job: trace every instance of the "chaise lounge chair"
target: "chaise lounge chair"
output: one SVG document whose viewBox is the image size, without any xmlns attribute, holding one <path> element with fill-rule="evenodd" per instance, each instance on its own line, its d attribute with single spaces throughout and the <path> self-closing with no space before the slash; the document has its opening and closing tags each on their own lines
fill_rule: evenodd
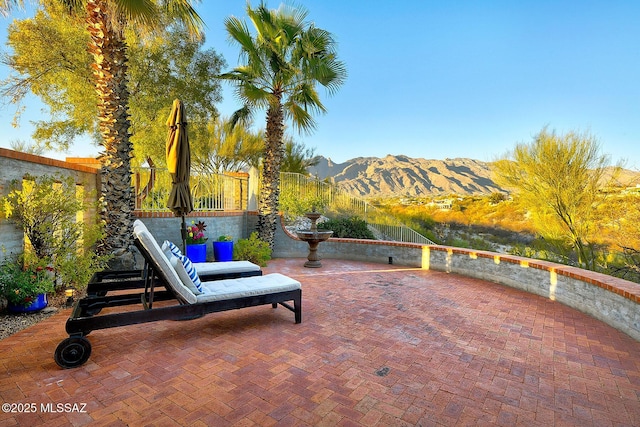
<svg viewBox="0 0 640 427">
<path fill-rule="evenodd" d="M 201 317 L 205 314 L 254 306 L 271 304 L 274 309 L 279 304 L 294 313 L 295 323 L 302 323 L 301 285 L 298 281 L 278 273 L 247 277 L 200 282 L 200 290 L 182 263 L 177 257 L 168 258 L 153 237 L 145 227 L 135 226 L 134 231 L 136 245 L 145 259 L 147 266 L 144 276 L 144 291 L 135 293 L 116 293 L 112 295 L 89 294 L 84 298 L 78 300 L 66 324 L 66 332 L 70 335 L 56 347 L 54 358 L 57 364 L 64 368 L 72 368 L 82 365 L 90 358 L 91 346 L 86 337 L 91 331 L 162 320 L 188 320 Z M 104 308 L 127 306 L 140 305 L 139 309 L 97 315 Z M 152 306 L 159 301 L 174 301 L 174 304 L 158 306 Z M 155 287 L 165 287 L 160 291 Z M 287 302 L 292 300 L 293 306 Z"/>
<path fill-rule="evenodd" d="M 145 282 L 144 274 L 148 271 L 148 262 L 145 258 L 143 270 L 112 271 L 108 270 L 96 273 L 90 281 L 87 287 L 87 295 L 104 296 L 109 292 L 130 289 L 137 289 L 144 288 Z M 259 266 L 248 261 L 231 261 L 229 262 L 213 262 L 193 263 L 198 275 L 202 281 L 206 281 L 256 276 L 262 275 L 262 271 Z M 177 256 L 182 256 L 178 248 L 169 241 L 165 241 L 162 246 L 163 251 L 166 255 L 170 249 L 175 252 Z M 134 222 L 134 228 L 142 228 L 148 231 L 148 227 L 141 221 L 137 219 Z"/>
</svg>

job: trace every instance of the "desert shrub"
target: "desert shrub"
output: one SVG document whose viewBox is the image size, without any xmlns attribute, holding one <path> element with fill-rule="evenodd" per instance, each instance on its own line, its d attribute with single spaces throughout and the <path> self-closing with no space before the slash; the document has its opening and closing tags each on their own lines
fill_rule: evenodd
<svg viewBox="0 0 640 427">
<path fill-rule="evenodd" d="M 234 245 L 234 259 L 239 260 L 247 260 L 262 267 L 267 266 L 267 261 L 271 259 L 271 249 L 268 243 L 263 241 L 258 238 L 258 232 L 253 232 L 248 239 L 239 239 Z"/>
<path fill-rule="evenodd" d="M 297 192 L 289 189 L 281 191 L 279 202 L 279 209 L 283 212 L 286 223 L 291 223 L 300 217 L 304 217 L 305 213 L 314 211 L 323 212 L 326 210 L 326 205 L 324 197 L 320 194 L 310 191 Z"/>
<path fill-rule="evenodd" d="M 0 200 L 0 209 L 6 218 L 13 220 L 24 232 L 26 237 L 25 264 L 47 265 L 54 269 L 58 290 L 70 285 L 80 289 L 86 285 L 93 273 L 104 268 L 110 256 L 96 254 L 95 247 L 104 235 L 103 223 L 90 224 L 76 221 L 76 214 L 91 208 L 97 209 L 97 205 L 92 206 L 77 198 L 75 182 L 72 178 L 59 175 L 49 176 L 45 175 L 37 177 L 27 177 L 22 181 L 11 181 L 9 194 Z"/>
<path fill-rule="evenodd" d="M 470 244 L 467 240 L 457 237 L 453 237 L 455 238 L 448 239 L 445 241 L 445 245 L 448 246 L 463 248 L 470 248 Z"/>
<path fill-rule="evenodd" d="M 324 229 L 333 231 L 333 237 L 366 239 L 375 239 L 373 233 L 369 230 L 365 221 L 357 217 L 349 217 L 345 218 L 330 219 L 321 223 L 321 228 Z"/>
</svg>

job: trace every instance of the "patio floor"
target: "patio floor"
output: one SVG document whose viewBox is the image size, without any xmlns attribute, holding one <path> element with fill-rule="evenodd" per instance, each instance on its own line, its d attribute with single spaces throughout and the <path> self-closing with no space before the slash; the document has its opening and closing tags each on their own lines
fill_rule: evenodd
<svg viewBox="0 0 640 427">
<path fill-rule="evenodd" d="M 52 358 L 57 344 L 66 337 L 63 324 L 70 311 L 66 310 L 0 342 L 0 401 L 22 413 L 0 412 L 0 425 L 83 425 L 306 426 L 402 426 L 505 425 L 548 426 L 555 425 L 640 426 L 640 343 L 583 313 L 549 300 L 489 282 L 451 274 L 396 266 L 327 259 L 319 270 L 303 268 L 303 259 L 278 259 L 270 262 L 267 272 L 281 272 L 303 283 L 303 323 L 295 325 L 291 311 L 263 306 L 214 314 L 186 322 L 167 321 L 95 331 L 89 337 L 94 351 L 88 362 L 79 368 L 63 371 Z"/>
</svg>

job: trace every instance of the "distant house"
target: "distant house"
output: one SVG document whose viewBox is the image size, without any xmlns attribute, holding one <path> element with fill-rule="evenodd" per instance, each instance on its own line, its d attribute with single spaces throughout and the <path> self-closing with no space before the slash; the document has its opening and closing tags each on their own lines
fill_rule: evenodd
<svg viewBox="0 0 640 427">
<path fill-rule="evenodd" d="M 452 208 L 453 203 L 453 199 L 447 199 L 443 200 L 436 200 L 430 203 L 430 205 L 436 206 L 439 210 L 451 210 Z"/>
</svg>

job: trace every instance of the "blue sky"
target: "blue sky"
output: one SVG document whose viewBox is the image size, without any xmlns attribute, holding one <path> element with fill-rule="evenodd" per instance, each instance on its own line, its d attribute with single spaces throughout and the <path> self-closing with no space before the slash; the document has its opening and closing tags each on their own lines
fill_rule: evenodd
<svg viewBox="0 0 640 427">
<path fill-rule="evenodd" d="M 327 114 L 317 117 L 318 127 L 312 135 L 295 135 L 297 140 L 338 163 L 357 157 L 399 154 L 430 159 L 466 157 L 487 161 L 497 158 L 520 142 L 527 142 L 545 126 L 559 132 L 574 130 L 591 133 L 599 139 L 603 151 L 615 161 L 624 160 L 629 169 L 640 170 L 640 152 L 637 148 L 640 137 L 640 28 L 637 24 L 640 1 L 490 1 L 408 1 L 373 4 L 369 1 L 299 0 L 316 25 L 331 32 L 337 40 L 339 56 L 346 63 L 349 75 L 343 87 L 331 97 L 323 93 Z M 209 0 L 196 6 L 207 25 L 207 45 L 223 54 L 230 68 L 237 64 L 239 50 L 228 43 L 223 24 L 224 18 L 231 15 L 245 17 L 245 1 Z M 7 146 L 12 139 L 29 139 L 28 117 L 38 117 L 39 107 L 28 107 L 20 129 L 7 131 L 0 146 Z M 229 115 L 240 106 L 225 82 L 224 101 L 219 107 L 223 115 Z M 68 155 L 87 155 L 99 151 L 85 143 L 76 145 Z M 1 106 L 0 120 L 11 121 L 13 107 Z M 3 19 L 1 37 L 5 39 L 7 19 Z M 270 7 L 278 7 L 280 1 L 266 1 Z"/>
</svg>

